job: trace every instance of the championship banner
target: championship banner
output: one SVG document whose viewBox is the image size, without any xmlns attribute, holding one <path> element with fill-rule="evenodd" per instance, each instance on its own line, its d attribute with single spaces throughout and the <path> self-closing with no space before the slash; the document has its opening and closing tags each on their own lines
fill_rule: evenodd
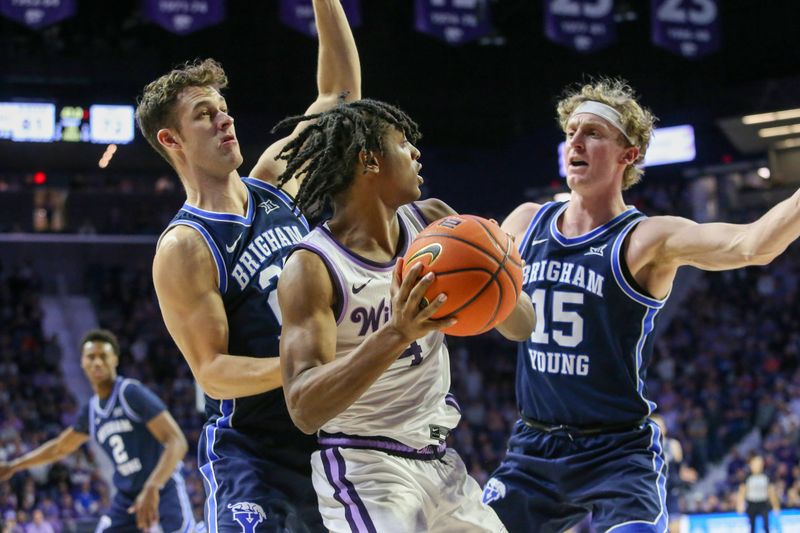
<svg viewBox="0 0 800 533">
<path fill-rule="evenodd" d="M 188 34 L 209 26 L 218 24 L 225 19 L 225 0 L 143 0 L 143 11 L 147 19 L 170 32 L 182 35 Z"/>
<path fill-rule="evenodd" d="M 299 32 L 313 37 L 317 35 L 312 0 L 281 0 L 280 5 L 280 20 L 287 26 Z M 360 0 L 340 0 L 351 28 L 359 27 L 362 23 Z"/>
<path fill-rule="evenodd" d="M 0 13 L 10 19 L 34 29 L 42 28 L 73 16 L 75 12 L 75 0 L 0 0 Z"/>
<path fill-rule="evenodd" d="M 493 30 L 489 13 L 488 0 L 415 0 L 415 30 L 439 39 L 451 44 L 460 44 L 476 40 L 489 34 Z"/>
<path fill-rule="evenodd" d="M 545 33 L 548 39 L 554 42 L 574 49 L 579 52 L 590 53 L 609 46 L 616 41 L 616 27 L 614 19 L 614 0 L 544 0 L 544 15 Z"/>
<path fill-rule="evenodd" d="M 717 51 L 720 46 L 721 37 L 718 0 L 651 0 L 651 14 L 652 40 L 655 45 L 688 58 L 699 58 Z"/>
</svg>

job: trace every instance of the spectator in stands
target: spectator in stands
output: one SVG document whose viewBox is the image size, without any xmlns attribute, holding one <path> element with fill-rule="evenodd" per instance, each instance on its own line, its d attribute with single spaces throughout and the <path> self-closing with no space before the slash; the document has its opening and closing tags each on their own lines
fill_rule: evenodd
<svg viewBox="0 0 800 533">
<path fill-rule="evenodd" d="M 50 522 L 46 520 L 41 509 L 35 508 L 32 514 L 32 521 L 25 526 L 25 533 L 55 533 L 53 527 Z"/>
<path fill-rule="evenodd" d="M 769 516 L 770 506 L 775 513 L 780 513 L 780 503 L 774 486 L 764 472 L 764 458 L 760 455 L 755 455 L 749 460 L 750 474 L 740 487 L 739 492 L 737 509 L 738 513 L 746 513 L 750 522 L 751 533 L 755 533 L 757 516 L 762 518 L 764 531 L 769 533 Z"/>
</svg>

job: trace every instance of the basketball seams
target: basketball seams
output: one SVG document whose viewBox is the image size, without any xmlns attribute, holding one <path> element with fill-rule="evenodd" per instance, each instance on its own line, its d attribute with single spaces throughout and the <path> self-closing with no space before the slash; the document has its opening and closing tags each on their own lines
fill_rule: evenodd
<svg viewBox="0 0 800 533">
<path fill-rule="evenodd" d="M 438 272 L 435 267 L 430 267 L 444 282 L 448 275 L 471 274 L 486 277 L 485 281 L 475 280 L 481 285 L 473 290 L 466 301 L 458 302 L 458 306 L 440 319 L 456 316 L 473 306 L 483 299 L 479 305 L 485 310 L 468 319 L 470 335 L 482 333 L 489 330 L 500 314 L 508 306 L 507 298 L 516 298 L 519 292 L 519 286 L 514 277 L 511 266 L 520 269 L 524 262 L 515 260 L 513 241 L 507 234 L 504 248 L 501 237 L 492 232 L 495 228 L 487 225 L 480 218 L 467 215 L 461 215 L 462 220 L 469 223 L 462 226 L 455 232 L 445 232 L 435 227 L 429 227 L 418 235 L 413 245 L 406 251 L 407 255 L 413 249 L 421 250 L 434 242 L 447 247 L 446 240 L 452 240 L 458 254 L 475 254 L 476 264 L 461 266 L 451 260 L 446 262 L 446 268 L 451 265 L 456 268 Z M 457 282 L 451 289 L 461 293 L 460 299 L 465 293 Z M 503 296 L 506 291 L 513 291 L 512 295 Z M 486 291 L 494 285 L 496 292 Z M 501 272 L 505 272 L 506 278 L 501 278 Z M 461 335 L 465 333 L 454 333 L 450 334 Z M 477 321 L 483 319 L 483 324 Z"/>
</svg>

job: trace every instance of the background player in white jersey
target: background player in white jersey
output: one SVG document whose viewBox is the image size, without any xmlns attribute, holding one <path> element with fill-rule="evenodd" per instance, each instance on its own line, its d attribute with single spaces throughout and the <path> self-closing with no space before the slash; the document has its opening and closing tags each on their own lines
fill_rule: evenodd
<svg viewBox="0 0 800 533">
<path fill-rule="evenodd" d="M 479 489 L 456 452 L 445 448 L 444 440 L 460 418 L 459 406 L 448 392 L 450 384 L 449 359 L 441 329 L 454 321 L 430 319 L 446 298 L 442 294 L 422 310 L 419 303 L 434 277 L 431 273 L 421 279 L 415 266 L 400 284 L 398 259 L 423 226 L 455 211 L 435 199 L 414 203 L 420 197 L 420 153 L 412 143 L 420 136 L 417 125 L 399 109 L 377 101 L 365 100 L 341 105 L 314 118 L 318 121 L 284 149 L 281 156 L 289 160 L 284 180 L 297 171 L 304 177 L 297 201 L 311 218 L 317 218 L 330 201 L 334 216 L 313 231 L 291 254 L 279 283 L 279 300 L 284 321 L 281 342 L 281 360 L 287 404 L 294 421 L 305 433 L 319 432 L 320 451 L 313 454 L 314 483 L 326 527 L 333 531 L 383 532 L 388 531 L 501 531 L 505 529 L 490 508 L 481 504 Z M 510 339 L 527 338 L 533 327 L 533 310 L 529 299 L 523 295 L 511 316 L 497 328 Z M 282 123 L 291 126 L 306 118 L 297 116 Z"/>
<path fill-rule="evenodd" d="M 148 530 L 157 524 L 164 533 L 193 531 L 195 523 L 180 467 L 188 447 L 183 433 L 160 399 L 140 383 L 117 375 L 119 345 L 115 335 L 105 330 L 91 330 L 85 335 L 81 343 L 81 365 L 95 394 L 81 410 L 76 422 L 57 437 L 9 463 L 0 462 L 0 480 L 7 479 L 16 472 L 35 466 L 53 463 L 74 452 L 91 438 L 97 441 L 115 465 L 114 484 L 116 491 L 111 507 L 101 519 L 96 531 L 117 532 Z"/>
<path fill-rule="evenodd" d="M 680 266 L 689 265 L 708 270 L 722 270 L 769 263 L 800 235 L 800 190 L 751 224 L 697 223 L 683 218 L 666 216 L 648 218 L 625 204 L 622 192 L 640 180 L 640 168 L 653 131 L 654 116 L 639 105 L 629 85 L 619 80 L 600 80 L 568 92 L 558 105 L 558 117 L 566 136 L 567 183 L 571 191 L 568 203 L 522 204 L 503 222 L 503 230 L 515 236 L 525 260 L 524 290 L 532 295 L 537 311 L 537 330 L 520 348 L 518 357 L 517 398 L 521 416 L 510 439 L 508 454 L 484 490 L 484 500 L 492 505 L 511 531 L 562 531 L 591 511 L 597 531 L 667 531 L 668 520 L 665 502 L 665 465 L 658 426 L 647 418 L 656 406 L 646 399 L 645 372 L 651 354 L 655 322 Z"/>
<path fill-rule="evenodd" d="M 236 172 L 242 161 L 232 116 L 220 91 L 228 84 L 224 71 L 211 60 L 177 69 L 147 85 L 137 110 L 137 120 L 146 139 L 177 170 L 188 199 L 160 240 L 153 266 L 154 283 L 166 326 L 206 395 L 207 421 L 198 450 L 200 468 L 207 489 L 206 522 L 210 533 L 221 531 L 240 532 L 247 525 L 248 531 L 303 530 L 302 522 L 314 530 L 323 530 L 310 480 L 309 457 L 316 444 L 292 426 L 282 395 L 278 355 L 280 322 L 274 290 L 286 253 L 307 231 L 307 223 L 290 208 L 291 200 L 273 185 L 285 164 L 273 158 L 288 141 L 309 123 L 299 124 L 292 134 L 269 146 L 246 179 Z M 313 0 L 319 42 L 317 81 L 318 96 L 307 112 L 318 112 L 334 106 L 341 99 L 360 98 L 360 65 L 355 43 L 339 0 Z M 283 187 L 292 194 L 297 187 L 291 179 Z M 265 72 L 264 83 L 277 83 Z"/>
</svg>

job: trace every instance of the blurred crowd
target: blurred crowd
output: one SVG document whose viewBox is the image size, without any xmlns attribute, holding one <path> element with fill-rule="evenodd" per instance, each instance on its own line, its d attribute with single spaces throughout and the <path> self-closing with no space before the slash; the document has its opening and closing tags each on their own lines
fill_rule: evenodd
<svg viewBox="0 0 800 533">
<path fill-rule="evenodd" d="M 703 273 L 657 343 L 647 383 L 647 395 L 657 402 L 669 435 L 683 444 L 684 462 L 702 478 L 712 465 L 732 453 L 725 480 L 699 499 L 679 498 L 683 511 L 734 511 L 737 490 L 747 475 L 747 459 L 730 450 L 754 428 L 761 436 L 759 448 L 784 507 L 800 507 L 800 367 L 800 318 L 795 311 L 800 281 L 800 246 L 795 245 L 771 265 L 717 273 Z M 24 266 L 7 265 L 0 273 L 0 460 L 16 457 L 54 436 L 73 422 L 78 406 L 65 386 L 59 366 L 61 352 L 55 339 L 43 335 L 39 274 Z M 93 301 L 100 325 L 115 332 L 121 340 L 120 374 L 142 381 L 162 398 L 185 433 L 192 449 L 185 459 L 187 486 L 197 519 L 202 517 L 203 485 L 196 467 L 196 445 L 203 422 L 191 373 L 164 328 L 148 270 L 91 265 L 85 270 L 84 291 Z M 449 338 L 454 393 L 462 406 L 463 418 L 448 442 L 459 451 L 473 476 L 483 485 L 501 459 L 517 412 L 514 393 L 516 347 L 493 332 L 474 338 Z M 53 467 L 35 468 L 0 484 L 0 506 L 5 532 L 75 531 L 83 521 L 94 520 L 109 503 L 109 488 L 102 479 L 87 447 Z M 685 204 L 680 185 L 656 182 L 647 188 L 634 189 L 627 199 L 649 214 L 680 213 Z"/>
</svg>

